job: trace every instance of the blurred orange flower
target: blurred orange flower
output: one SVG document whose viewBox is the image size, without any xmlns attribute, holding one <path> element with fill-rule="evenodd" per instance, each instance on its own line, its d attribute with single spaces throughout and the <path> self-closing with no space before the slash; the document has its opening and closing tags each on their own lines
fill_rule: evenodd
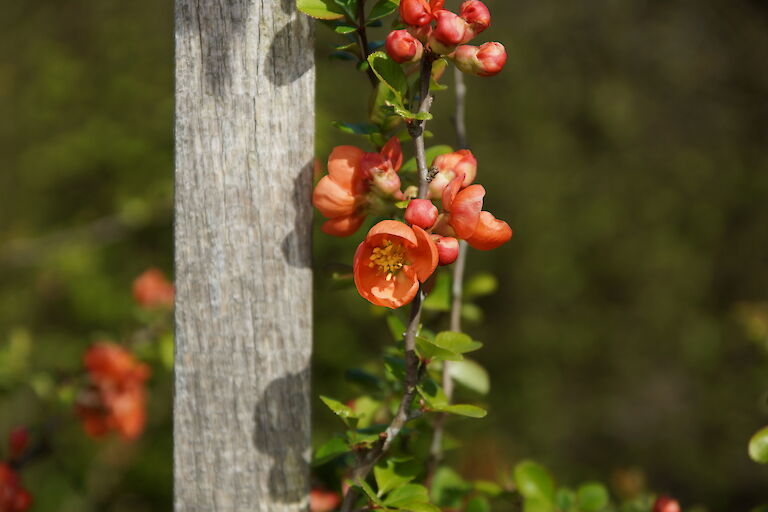
<svg viewBox="0 0 768 512">
<path fill-rule="evenodd" d="M 175 293 L 173 283 L 167 280 L 164 274 L 158 268 L 150 268 L 137 277 L 133 283 L 133 296 L 138 305 L 145 308 L 169 308 L 173 307 L 174 297 Z"/>
</svg>

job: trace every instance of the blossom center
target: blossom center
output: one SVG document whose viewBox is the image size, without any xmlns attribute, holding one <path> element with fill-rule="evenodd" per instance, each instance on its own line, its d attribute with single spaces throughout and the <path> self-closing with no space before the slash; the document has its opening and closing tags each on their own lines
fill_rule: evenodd
<svg viewBox="0 0 768 512">
<path fill-rule="evenodd" d="M 369 267 L 374 268 L 378 267 L 379 272 L 386 274 L 386 280 L 391 280 L 393 276 L 407 264 L 406 257 L 406 250 L 401 244 L 395 243 L 389 240 L 385 240 L 380 247 L 374 248 L 370 257 Z"/>
</svg>

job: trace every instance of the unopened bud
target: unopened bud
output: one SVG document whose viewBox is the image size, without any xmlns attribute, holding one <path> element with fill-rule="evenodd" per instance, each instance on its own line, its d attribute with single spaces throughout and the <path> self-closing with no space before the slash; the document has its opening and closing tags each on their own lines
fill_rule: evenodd
<svg viewBox="0 0 768 512">
<path fill-rule="evenodd" d="M 451 53 L 457 45 L 463 42 L 467 33 L 469 26 L 465 20 L 451 11 L 445 10 L 438 10 L 434 15 L 436 22 L 436 27 L 433 31 L 430 37 L 429 44 L 432 51 L 438 54 L 443 55 Z"/>
<path fill-rule="evenodd" d="M 473 36 L 482 32 L 490 26 L 491 20 L 490 12 L 485 4 L 479 0 L 466 0 L 461 6 L 460 11 L 460 15 L 469 25 Z"/>
<path fill-rule="evenodd" d="M 457 260 L 459 253 L 459 243 L 457 239 L 453 237 L 445 237 L 434 233 L 432 236 L 438 251 L 439 265 L 449 265 Z"/>
<path fill-rule="evenodd" d="M 27 429 L 23 427 L 18 427 L 9 432 L 8 440 L 10 455 L 11 459 L 16 459 L 23 455 L 26 450 L 29 443 L 29 433 Z"/>
<path fill-rule="evenodd" d="M 668 496 L 659 496 L 655 502 L 652 511 L 655 512 L 681 512 L 681 508 L 678 501 Z"/>
<path fill-rule="evenodd" d="M 428 199 L 412 199 L 405 211 L 405 220 L 409 223 L 420 227 L 423 229 L 430 229 L 435 223 L 438 216 L 438 210 L 434 204 Z"/>
<path fill-rule="evenodd" d="M 459 46 L 453 54 L 456 65 L 462 72 L 482 76 L 492 76 L 498 74 L 503 68 L 507 59 L 507 55 L 504 46 L 496 42 L 491 42 L 483 44 L 479 47 L 468 45 Z"/>
<path fill-rule="evenodd" d="M 386 40 L 385 47 L 387 53 L 395 62 L 402 63 L 419 61 L 422 57 L 423 53 L 423 47 L 422 43 L 406 30 L 391 31 Z"/>
<path fill-rule="evenodd" d="M 432 20 L 432 13 L 429 3 L 425 0 L 402 0 L 399 7 L 400 15 L 404 23 L 408 25 L 420 27 L 429 24 Z"/>
</svg>

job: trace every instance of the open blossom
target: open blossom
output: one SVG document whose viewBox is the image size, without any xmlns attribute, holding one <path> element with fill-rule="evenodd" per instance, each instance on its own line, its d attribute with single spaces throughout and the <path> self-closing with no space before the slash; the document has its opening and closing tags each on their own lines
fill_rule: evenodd
<svg viewBox="0 0 768 512">
<path fill-rule="evenodd" d="M 433 20 L 433 13 L 442 8 L 445 0 L 401 0 L 399 8 L 401 19 L 408 25 L 419 27 L 427 25 Z"/>
<path fill-rule="evenodd" d="M 27 490 L 23 488 L 18 474 L 8 465 L 4 463 L 0 463 L 0 512 L 24 512 L 30 508 L 32 501 L 31 496 Z"/>
<path fill-rule="evenodd" d="M 471 247 L 481 250 L 491 250 L 507 242 L 512 236 L 512 230 L 506 222 L 496 219 L 490 212 L 482 211 L 483 201 L 485 190 L 482 185 L 474 185 L 461 189 L 464 176 L 460 174 L 443 190 L 443 208 L 447 214 L 447 223 L 453 230 L 456 236 L 467 241 Z"/>
<path fill-rule="evenodd" d="M 452 55 L 456 65 L 462 72 L 482 76 L 492 76 L 498 74 L 503 68 L 506 62 L 507 58 L 506 50 L 502 44 L 497 42 L 488 42 L 478 47 L 469 45 L 459 46 Z"/>
<path fill-rule="evenodd" d="M 431 165 L 437 172 L 433 178 L 429 185 L 430 197 L 436 199 L 442 197 L 442 193 L 445 187 L 459 174 L 463 174 L 465 178 L 462 186 L 465 187 L 469 185 L 474 181 L 477 174 L 477 161 L 473 154 L 468 150 L 461 150 L 437 156 Z"/>
<path fill-rule="evenodd" d="M 384 194 L 399 196 L 400 180 L 397 174 L 402 164 L 402 152 L 399 140 L 393 136 L 379 153 L 367 153 L 355 146 L 339 146 L 333 149 L 328 160 L 328 174 L 319 180 L 313 192 L 313 204 L 327 220 L 321 227 L 322 231 L 333 236 L 350 236 L 363 224 L 367 213 L 368 195 L 372 187 Z"/>
<path fill-rule="evenodd" d="M 341 497 L 339 493 L 325 490 L 317 488 L 313 488 L 310 492 L 310 512 L 331 512 L 337 509 L 337 508 L 341 503 Z"/>
<path fill-rule="evenodd" d="M 395 62 L 402 63 L 419 61 L 423 57 L 424 48 L 422 42 L 406 30 L 391 31 L 386 40 L 385 45 L 386 52 Z"/>
<path fill-rule="evenodd" d="M 164 274 L 158 268 L 150 268 L 137 277 L 133 283 L 133 292 L 134 300 L 142 307 L 150 309 L 157 308 L 172 308 L 174 300 L 174 284 L 167 280 Z"/>
<path fill-rule="evenodd" d="M 146 400 L 144 383 L 149 378 L 150 372 L 149 367 L 136 359 L 130 352 L 115 344 L 105 342 L 101 342 L 92 346 L 84 355 L 84 364 L 88 373 L 90 384 L 88 389 L 82 393 L 78 400 L 76 407 L 86 433 L 93 437 L 101 437 L 114 429 L 128 440 L 135 439 L 143 431 L 146 419 Z"/>
<path fill-rule="evenodd" d="M 438 264 L 438 252 L 434 241 L 424 230 L 417 226 L 412 227 L 394 220 L 384 220 L 373 226 L 355 252 L 353 268 L 355 284 L 360 295 L 374 304 L 394 309 L 410 303 L 416 295 L 420 285 L 431 276 Z"/>
</svg>

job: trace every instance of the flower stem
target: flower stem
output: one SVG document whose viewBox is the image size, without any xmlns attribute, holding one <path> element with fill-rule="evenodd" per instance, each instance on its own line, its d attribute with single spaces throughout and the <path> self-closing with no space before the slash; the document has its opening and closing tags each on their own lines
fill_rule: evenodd
<svg viewBox="0 0 768 512">
<path fill-rule="evenodd" d="M 467 254 L 467 243 L 463 239 L 459 243 L 459 255 L 454 264 L 452 276 L 452 300 L 450 316 L 450 331 L 461 332 L 461 315 L 463 292 L 464 276 Z M 461 149 L 468 149 L 466 134 L 465 114 L 466 110 L 466 86 L 464 80 L 464 74 L 456 67 L 454 71 L 455 95 L 455 115 L 453 119 L 458 144 Z M 439 414 L 434 423 L 434 429 L 426 480 L 428 486 L 430 487 L 437 468 L 443 457 L 442 444 L 447 414 Z M 443 361 L 442 385 L 444 393 L 449 403 L 452 399 L 454 384 L 450 372 L 450 361 Z"/>
<path fill-rule="evenodd" d="M 358 0 L 358 7 L 357 33 L 360 49 L 361 63 L 368 66 L 366 70 L 366 73 L 371 84 L 375 88 L 378 84 L 377 78 L 367 61 L 368 55 L 368 42 L 366 25 L 365 6 L 365 0 Z"/>
<path fill-rule="evenodd" d="M 358 463 L 352 472 L 353 482 L 365 480 L 378 462 L 390 448 L 408 421 L 416 416 L 411 410 L 419 382 L 425 370 L 416 353 L 416 338 L 419 329 L 424 293 L 421 286 L 411 305 L 410 315 L 404 338 L 405 356 L 405 369 L 406 373 L 403 394 L 397 411 L 390 424 L 373 447 L 358 459 Z M 419 172 L 419 198 L 426 198 L 428 193 L 428 172 L 424 147 L 424 120 L 413 120 L 409 126 L 409 132 L 414 142 L 416 156 Z M 419 113 L 428 113 L 432 103 L 432 97 L 429 91 L 434 56 L 427 54 L 422 60 L 420 80 L 420 96 Z M 340 512 L 351 512 L 358 497 L 357 489 L 351 486 L 345 495 Z"/>
</svg>

